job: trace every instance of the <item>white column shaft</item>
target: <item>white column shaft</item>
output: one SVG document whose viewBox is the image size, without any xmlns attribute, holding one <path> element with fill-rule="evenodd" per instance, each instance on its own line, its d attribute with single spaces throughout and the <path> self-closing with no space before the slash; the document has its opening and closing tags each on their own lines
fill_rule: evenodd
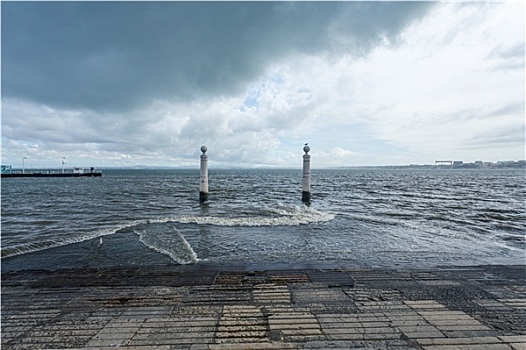
<svg viewBox="0 0 526 350">
<path fill-rule="evenodd" d="M 200 185 L 199 189 L 201 193 L 208 193 L 208 170 L 207 165 L 208 161 L 208 157 L 205 153 L 200 156 L 201 157 L 200 170 Z"/>
</svg>

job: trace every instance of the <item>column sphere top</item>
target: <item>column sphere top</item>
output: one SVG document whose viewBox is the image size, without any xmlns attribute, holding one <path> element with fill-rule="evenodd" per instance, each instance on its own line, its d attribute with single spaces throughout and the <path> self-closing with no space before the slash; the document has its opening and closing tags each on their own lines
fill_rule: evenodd
<svg viewBox="0 0 526 350">
<path fill-rule="evenodd" d="M 303 147 L 304 152 L 307 153 L 310 151 L 310 147 L 306 145 Z"/>
<path fill-rule="evenodd" d="M 207 147 L 203 145 L 202 147 L 201 145 L 201 152 L 206 153 L 207 151 Z"/>
</svg>

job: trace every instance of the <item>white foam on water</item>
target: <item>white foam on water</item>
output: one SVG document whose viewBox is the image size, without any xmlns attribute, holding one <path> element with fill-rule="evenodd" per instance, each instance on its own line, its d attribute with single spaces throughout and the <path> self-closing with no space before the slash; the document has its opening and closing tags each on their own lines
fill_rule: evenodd
<svg viewBox="0 0 526 350">
<path fill-rule="evenodd" d="M 177 229 L 170 227 L 170 230 L 157 230 L 153 229 L 153 226 L 147 226 L 142 229 L 136 231 L 139 236 L 140 241 L 148 247 L 158 252 L 166 255 L 179 264 L 188 264 L 197 263 L 199 259 L 198 259 L 197 255 L 185 238 Z"/>
<path fill-rule="evenodd" d="M 63 234 L 65 235 L 60 236 L 60 240 L 56 239 L 44 239 L 40 241 L 23 243 L 1 249 L 1 257 L 5 258 L 40 251 L 83 242 L 105 236 L 114 234 L 124 229 L 134 227 L 146 221 L 142 220 L 140 221 L 133 221 L 129 223 L 115 226 L 114 227 L 77 235 L 73 234 L 69 235 Z"/>
<path fill-rule="evenodd" d="M 335 214 L 325 213 L 309 207 L 303 206 L 279 206 L 275 208 L 266 208 L 267 215 L 263 216 L 249 216 L 229 217 L 207 216 L 185 216 L 173 218 L 173 222 L 185 224 L 213 225 L 218 226 L 245 226 L 249 227 L 262 226 L 294 226 L 331 221 L 335 218 Z"/>
<path fill-rule="evenodd" d="M 1 257 L 5 258 L 83 242 L 117 233 L 122 230 L 136 227 L 147 224 L 171 223 L 244 227 L 279 226 L 294 226 L 331 221 L 335 218 L 335 214 L 327 213 L 303 205 L 297 206 L 278 203 L 275 207 L 264 207 L 261 215 L 239 216 L 226 217 L 222 216 L 191 215 L 154 218 L 133 221 L 105 229 L 88 233 L 65 235 L 55 239 L 44 239 L 38 242 L 29 242 L 7 247 L 1 249 Z M 172 250 L 163 248 L 162 243 L 157 243 L 148 238 L 141 237 L 141 242 L 155 250 L 168 255 L 177 262 L 192 263 L 197 262 L 197 256 L 183 236 L 178 233 L 179 244 L 186 247 L 186 253 L 182 253 Z M 168 236 L 161 232 L 157 232 L 161 238 L 170 241 L 174 232 L 170 232 Z"/>
</svg>

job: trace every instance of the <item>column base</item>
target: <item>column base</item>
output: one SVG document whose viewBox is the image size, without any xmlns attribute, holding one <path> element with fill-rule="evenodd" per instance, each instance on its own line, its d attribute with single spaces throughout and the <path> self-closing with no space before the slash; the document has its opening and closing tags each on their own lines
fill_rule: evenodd
<svg viewBox="0 0 526 350">
<path fill-rule="evenodd" d="M 200 192 L 199 195 L 199 199 L 200 203 L 202 203 L 208 200 L 208 193 L 202 192 Z"/>
<path fill-rule="evenodd" d="M 310 192 L 302 191 L 302 202 L 306 203 L 310 203 L 311 201 L 311 194 Z"/>
</svg>

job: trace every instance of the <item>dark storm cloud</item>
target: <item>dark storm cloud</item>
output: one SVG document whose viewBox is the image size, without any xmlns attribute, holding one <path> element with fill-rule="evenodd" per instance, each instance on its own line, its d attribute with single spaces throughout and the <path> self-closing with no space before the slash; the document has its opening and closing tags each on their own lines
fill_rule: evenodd
<svg viewBox="0 0 526 350">
<path fill-rule="evenodd" d="M 431 3 L 367 2 L 155 2 L 2 2 L 2 92 L 4 97 L 26 100 L 62 108 L 124 110 L 134 108 L 154 99 L 190 100 L 199 96 L 226 95 L 240 91 L 248 81 L 259 75 L 269 63 L 294 53 L 312 54 L 342 52 L 359 54 L 365 52 L 385 38 L 394 40 L 404 26 L 427 10 Z"/>
</svg>

